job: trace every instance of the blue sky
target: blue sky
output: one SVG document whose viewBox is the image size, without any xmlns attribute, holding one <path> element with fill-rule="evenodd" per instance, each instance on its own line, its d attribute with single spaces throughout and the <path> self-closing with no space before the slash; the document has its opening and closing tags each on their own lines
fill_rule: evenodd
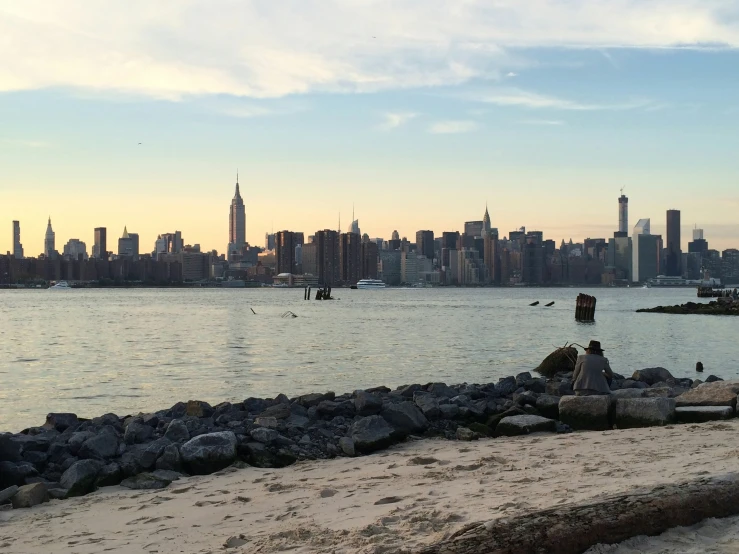
<svg viewBox="0 0 739 554">
<path fill-rule="evenodd" d="M 653 233 L 664 232 L 665 209 L 682 209 L 684 249 L 692 226 L 698 223 L 713 247 L 739 246 L 737 163 L 739 147 L 739 3 L 726 1 L 583 1 L 455 2 L 403 0 L 188 1 L 170 5 L 149 2 L 0 0 L 0 124 L 0 226 L 0 252 L 10 249 L 10 220 L 20 218 L 27 255 L 40 253 L 48 215 L 52 215 L 59 248 L 71 236 L 92 243 L 92 228 L 105 224 L 115 236 L 125 226 L 141 234 L 144 247 L 151 248 L 157 233 L 182 230 L 187 241 L 223 251 L 227 237 L 227 214 L 237 167 L 247 205 L 247 239 L 260 245 L 268 229 L 314 230 L 349 223 L 353 203 L 363 232 L 388 238 L 394 228 L 411 238 L 417 229 L 458 230 L 465 220 L 480 219 L 487 201 L 493 221 L 503 234 L 524 224 L 556 240 L 611 235 L 617 223 L 617 199 L 621 186 L 630 198 L 631 223 L 651 216 Z"/>
</svg>

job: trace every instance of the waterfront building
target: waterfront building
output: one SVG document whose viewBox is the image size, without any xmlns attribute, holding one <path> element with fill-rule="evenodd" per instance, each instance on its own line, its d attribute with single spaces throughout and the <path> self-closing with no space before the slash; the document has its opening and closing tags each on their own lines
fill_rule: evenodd
<svg viewBox="0 0 739 554">
<path fill-rule="evenodd" d="M 380 250 L 376 242 L 368 241 L 363 241 L 361 247 L 361 261 L 362 265 L 361 274 L 361 279 L 377 279 L 378 273 L 379 254 Z"/>
<path fill-rule="evenodd" d="M 107 241 L 107 229 L 104 227 L 99 227 L 94 229 L 94 235 L 93 258 L 97 259 L 101 259 L 108 260 Z"/>
<path fill-rule="evenodd" d="M 632 264 L 633 260 L 632 251 L 632 238 L 627 236 L 620 236 L 620 232 L 615 234 L 614 238 L 609 239 L 607 254 L 608 254 L 607 265 L 614 269 L 614 279 L 632 281 Z"/>
<path fill-rule="evenodd" d="M 488 281 L 487 270 L 476 249 L 462 249 L 457 252 L 458 265 L 457 268 L 457 284 L 465 286 L 476 286 L 483 285 Z"/>
<path fill-rule="evenodd" d="M 401 285 L 401 258 L 402 254 L 400 250 L 385 250 L 380 253 L 380 268 L 381 278 L 385 283 L 386 285 L 393 286 Z"/>
<path fill-rule="evenodd" d="M 317 276 L 319 272 L 318 265 L 318 245 L 314 242 L 310 242 L 302 246 L 302 265 L 303 273 Z"/>
<path fill-rule="evenodd" d="M 47 229 L 45 234 L 44 247 L 44 254 L 47 258 L 51 258 L 56 255 L 55 244 L 55 234 L 52 227 L 50 216 L 48 220 Z"/>
<path fill-rule="evenodd" d="M 484 239 L 484 253 L 483 260 L 487 269 L 489 282 L 495 284 L 500 284 L 500 273 L 499 244 L 497 236 L 492 234 L 492 232 L 486 232 Z"/>
<path fill-rule="evenodd" d="M 13 221 L 13 257 L 16 259 L 24 259 L 24 254 L 23 247 L 21 242 L 20 225 L 19 221 Z"/>
<path fill-rule="evenodd" d="M 361 235 L 351 232 L 341 234 L 339 252 L 340 256 L 340 279 L 343 283 L 350 284 L 355 284 L 361 279 L 362 263 L 362 250 Z"/>
<path fill-rule="evenodd" d="M 622 194 L 619 198 L 619 223 L 618 232 L 628 234 L 628 197 Z"/>
<path fill-rule="evenodd" d="M 543 242 L 543 234 L 540 232 L 531 232 L 526 235 L 521 254 L 522 265 L 521 272 L 523 282 L 529 284 L 542 284 L 544 280 L 545 252 Z"/>
<path fill-rule="evenodd" d="M 66 259 L 76 260 L 80 259 L 87 260 L 88 256 L 86 244 L 78 239 L 72 238 L 66 244 L 63 249 L 63 257 Z"/>
<path fill-rule="evenodd" d="M 681 263 L 682 259 L 681 244 L 681 214 L 679 210 L 667 210 L 667 226 L 665 256 L 666 265 L 665 272 L 667 276 L 681 276 L 682 272 Z"/>
<path fill-rule="evenodd" d="M 419 230 L 416 234 L 416 253 L 420 256 L 424 256 L 429 259 L 433 260 L 435 257 L 434 232 L 430 230 Z"/>
<path fill-rule="evenodd" d="M 235 193 L 230 206 L 229 221 L 229 232 L 228 259 L 236 261 L 241 259 L 246 243 L 246 231 L 245 206 L 240 193 L 240 186 L 238 180 L 238 171 L 235 188 Z"/>
<path fill-rule="evenodd" d="M 139 235 L 136 233 L 129 233 L 126 226 L 124 230 L 122 237 L 118 241 L 118 256 L 124 257 L 128 257 L 135 261 L 139 259 Z"/>
</svg>

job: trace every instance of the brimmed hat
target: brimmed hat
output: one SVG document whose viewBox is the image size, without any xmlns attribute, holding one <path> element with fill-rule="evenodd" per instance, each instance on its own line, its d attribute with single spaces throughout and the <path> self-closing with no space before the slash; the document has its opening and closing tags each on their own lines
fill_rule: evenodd
<svg viewBox="0 0 739 554">
<path fill-rule="evenodd" d="M 603 349 L 601 348 L 601 344 L 599 341 L 591 340 L 586 350 L 590 350 L 595 351 L 602 353 Z"/>
</svg>

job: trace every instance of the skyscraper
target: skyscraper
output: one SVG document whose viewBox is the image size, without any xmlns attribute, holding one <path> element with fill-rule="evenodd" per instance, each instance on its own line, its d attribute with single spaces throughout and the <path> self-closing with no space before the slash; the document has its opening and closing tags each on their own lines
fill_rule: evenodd
<svg viewBox="0 0 739 554">
<path fill-rule="evenodd" d="M 682 272 L 681 231 L 680 226 L 680 210 L 667 210 L 666 255 L 666 274 L 669 276 L 680 276 Z"/>
<path fill-rule="evenodd" d="M 485 213 L 483 219 L 483 230 L 484 236 L 487 236 L 491 231 L 492 230 L 490 216 L 488 211 L 487 202 L 486 204 Z"/>
<path fill-rule="evenodd" d="M 419 230 L 416 234 L 416 254 L 419 256 L 423 256 L 429 259 L 434 259 L 435 255 L 434 233 L 430 230 Z"/>
<path fill-rule="evenodd" d="M 45 235 L 44 246 L 44 255 L 48 258 L 52 258 L 55 254 L 55 234 L 52 228 L 50 217 L 49 218 L 47 228 Z"/>
<path fill-rule="evenodd" d="M 118 255 L 132 258 L 135 262 L 139 257 L 139 235 L 135 233 L 129 233 L 126 227 L 124 227 L 124 231 L 122 236 L 118 241 Z"/>
<path fill-rule="evenodd" d="M 344 283 L 355 284 L 361 279 L 362 267 L 362 259 L 361 236 L 356 233 L 345 233 L 340 235 L 340 278 Z"/>
<path fill-rule="evenodd" d="M 237 177 L 235 189 L 235 194 L 231 202 L 229 218 L 229 248 L 228 246 L 229 259 L 233 258 L 233 253 L 242 251 L 246 243 L 245 236 L 246 225 L 245 218 L 245 208 L 243 200 L 240 193 L 237 171 Z"/>
<path fill-rule="evenodd" d="M 107 260 L 108 257 L 107 252 L 107 229 L 104 227 L 94 228 L 94 236 L 93 257 L 99 259 Z"/>
<path fill-rule="evenodd" d="M 622 194 L 619 198 L 619 233 L 628 233 L 628 198 Z"/>
<path fill-rule="evenodd" d="M 326 286 L 334 286 L 339 282 L 340 278 L 339 234 L 333 230 L 326 229 L 321 231 L 316 232 L 315 239 L 317 246 L 317 263 L 319 284 Z"/>
<path fill-rule="evenodd" d="M 23 247 L 20 241 L 21 240 L 20 233 L 20 225 L 19 221 L 13 221 L 13 254 L 14 258 L 19 259 L 23 259 L 24 255 L 23 251 Z"/>
<path fill-rule="evenodd" d="M 297 243 L 294 236 L 295 234 L 289 231 L 281 231 L 275 234 L 275 255 L 277 274 L 288 273 L 293 273 L 295 262 L 295 247 Z"/>
<path fill-rule="evenodd" d="M 632 282 L 644 282 L 651 278 L 655 277 L 659 274 L 660 264 L 660 254 L 662 243 L 662 238 L 658 235 L 651 235 L 650 224 L 650 219 L 640 219 L 634 228 L 632 240 L 632 253 L 633 257 L 632 266 Z"/>
<path fill-rule="evenodd" d="M 482 221 L 470 221 L 464 223 L 464 233 L 469 236 L 473 237 L 479 237 L 483 236 L 484 222 Z"/>
</svg>

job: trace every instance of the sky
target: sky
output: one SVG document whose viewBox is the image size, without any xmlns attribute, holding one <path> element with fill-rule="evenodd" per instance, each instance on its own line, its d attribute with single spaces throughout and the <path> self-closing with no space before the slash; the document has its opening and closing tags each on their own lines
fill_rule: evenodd
<svg viewBox="0 0 739 554">
<path fill-rule="evenodd" d="M 0 0 L 0 252 L 12 250 L 12 220 L 19 219 L 26 256 L 41 254 L 47 218 L 51 217 L 59 251 L 70 237 L 83 240 L 92 249 L 94 227 L 108 227 L 109 249 L 125 227 L 140 234 L 141 251 L 152 251 L 157 234 L 182 230 L 185 242 L 224 253 L 228 239 L 228 212 L 238 171 L 246 209 L 248 242 L 263 246 L 265 232 L 287 229 L 311 234 L 316 230 L 349 226 L 353 208 L 363 234 L 389 239 L 393 230 L 412 239 L 418 229 L 461 230 L 465 221 L 482 219 L 486 204 L 501 237 L 522 226 L 556 240 L 611 236 L 617 228 L 620 189 L 629 197 L 630 228 L 641 218 L 652 218 L 652 232 L 664 234 L 666 209 L 682 211 L 682 246 L 685 251 L 694 225 L 703 228 L 711 249 L 739 248 L 739 3 L 733 0 L 186 0 L 171 3 L 142 0 Z"/>
</svg>

